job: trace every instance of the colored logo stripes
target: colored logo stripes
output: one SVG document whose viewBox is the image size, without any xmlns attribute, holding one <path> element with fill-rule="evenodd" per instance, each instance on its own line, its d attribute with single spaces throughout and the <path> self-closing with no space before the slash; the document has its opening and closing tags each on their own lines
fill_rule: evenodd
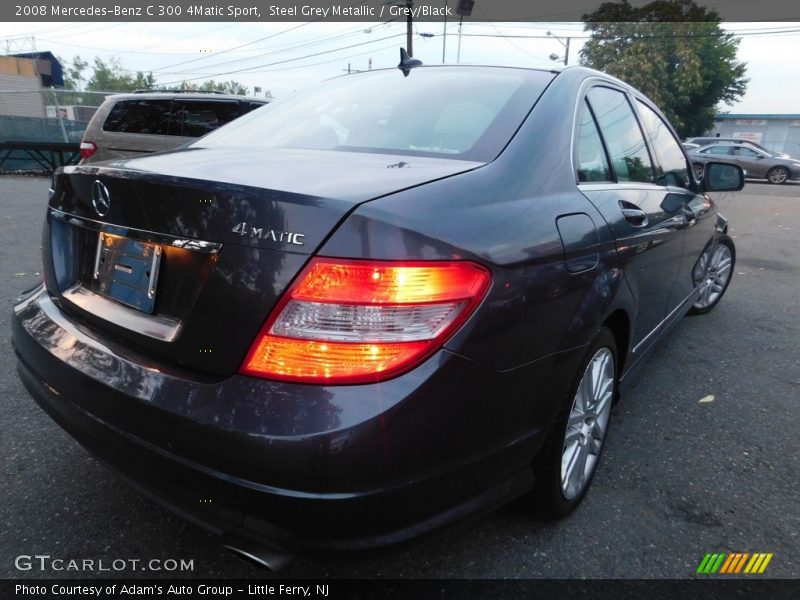
<svg viewBox="0 0 800 600">
<path fill-rule="evenodd" d="M 764 573 L 773 556 L 773 553 L 748 553 L 707 553 L 698 567 L 696 573 L 701 574 L 759 574 Z"/>
</svg>

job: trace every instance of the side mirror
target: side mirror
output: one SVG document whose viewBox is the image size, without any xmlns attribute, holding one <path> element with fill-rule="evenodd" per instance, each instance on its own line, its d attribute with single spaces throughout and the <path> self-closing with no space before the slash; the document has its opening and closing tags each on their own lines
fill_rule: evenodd
<svg viewBox="0 0 800 600">
<path fill-rule="evenodd" d="M 743 170 L 740 166 L 729 163 L 717 162 L 709 162 L 705 164 L 704 175 L 701 183 L 704 191 L 738 191 L 742 189 L 744 185 L 744 174 Z"/>
</svg>

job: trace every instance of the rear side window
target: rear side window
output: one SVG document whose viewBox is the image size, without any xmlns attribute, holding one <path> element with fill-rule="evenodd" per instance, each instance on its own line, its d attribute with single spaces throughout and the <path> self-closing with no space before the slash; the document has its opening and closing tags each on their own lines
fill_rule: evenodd
<svg viewBox="0 0 800 600">
<path fill-rule="evenodd" d="M 170 127 L 170 135 L 178 135 L 190 137 L 200 137 L 239 116 L 239 102 L 202 101 L 188 100 L 173 100 L 174 110 L 174 127 Z"/>
<path fill-rule="evenodd" d="M 679 143 L 672 134 L 668 126 L 660 116 L 644 103 L 637 101 L 643 122 L 651 140 L 651 144 L 660 160 L 656 182 L 660 185 L 682 187 L 688 189 L 690 185 L 689 170 L 686 159 Z"/>
<path fill-rule="evenodd" d="M 142 99 L 124 100 L 117 102 L 110 112 L 103 126 L 104 131 L 115 132 L 192 137 L 200 137 L 239 116 L 239 103 L 220 101 L 176 100 L 166 99 Z"/>
<path fill-rule="evenodd" d="M 167 99 L 161 100 L 124 100 L 117 102 L 111 110 L 103 126 L 104 131 L 143 134 L 168 135 L 171 121 L 171 100 Z"/>
<path fill-rule="evenodd" d="M 653 167 L 643 135 L 629 102 L 622 92 L 604 87 L 596 87 L 589 91 L 588 98 L 607 146 L 618 182 L 654 182 L 654 174 Z"/>
<path fill-rule="evenodd" d="M 611 173 L 607 158 L 598 129 L 588 104 L 584 102 L 580 120 L 577 145 L 578 151 L 578 178 L 580 182 L 605 181 L 611 181 Z"/>
</svg>

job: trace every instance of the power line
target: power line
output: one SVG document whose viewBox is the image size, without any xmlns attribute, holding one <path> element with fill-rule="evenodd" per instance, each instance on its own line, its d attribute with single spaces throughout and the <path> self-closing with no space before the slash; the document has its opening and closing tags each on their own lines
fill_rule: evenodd
<svg viewBox="0 0 800 600">
<path fill-rule="evenodd" d="M 228 53 L 235 50 L 269 39 L 273 38 L 309 25 L 317 21 L 309 21 L 282 31 L 239 45 L 228 49 L 213 53 L 193 59 L 154 69 L 153 72 L 161 71 L 165 69 L 192 63 L 197 62 L 202 60 L 206 60 L 212 56 L 215 56 Z"/>
<path fill-rule="evenodd" d="M 220 31 L 238 25 L 238 23 L 234 22 L 223 26 L 214 28 L 184 37 L 163 42 L 149 46 L 144 47 L 142 50 L 146 50 L 161 46 L 167 45 L 193 38 L 202 35 L 206 35 Z M 177 54 L 186 54 L 184 53 L 174 53 Z"/>
<path fill-rule="evenodd" d="M 208 77 L 212 78 L 217 77 L 230 75 L 243 72 L 252 72 L 256 69 L 292 62 L 306 58 L 337 52 L 351 48 L 379 42 L 385 40 L 400 37 L 404 37 L 405 33 L 388 36 L 335 49 L 318 52 L 299 57 L 287 59 L 271 63 L 229 71 L 201 76 L 178 81 L 173 81 L 161 84 L 159 85 L 168 85 L 179 84 L 185 81 L 194 81 Z"/>
<path fill-rule="evenodd" d="M 225 50 L 208 54 L 197 58 L 170 65 L 153 70 L 153 72 L 162 71 L 166 69 L 203 60 L 207 60 L 213 56 L 217 56 L 223 54 L 258 43 L 301 28 L 320 21 L 325 17 L 320 17 L 311 21 L 305 22 L 298 25 L 282 31 Z M 368 0 L 361 0 L 356 6 L 364 5 Z"/>
<path fill-rule="evenodd" d="M 324 38 L 315 39 L 300 43 L 268 51 L 270 56 L 287 52 L 295 51 L 303 48 L 315 46 L 358 35 L 363 34 L 363 26 L 359 25 L 358 27 L 348 32 Z M 262 53 L 247 57 L 224 61 L 210 65 L 204 65 L 200 68 L 216 68 L 228 65 L 241 63 L 261 58 L 264 56 L 263 50 Z M 173 73 L 181 74 L 183 72 L 189 73 L 189 71 L 178 71 Z"/>
<path fill-rule="evenodd" d="M 784 35 L 800 33 L 800 28 L 790 30 L 755 32 L 743 32 L 739 33 L 726 31 L 719 32 L 697 33 L 665 34 L 650 35 L 639 32 L 632 32 L 640 39 L 683 39 L 713 37 L 723 37 L 727 36 L 740 37 L 768 35 Z M 499 38 L 522 39 L 552 39 L 548 36 L 544 35 L 489 34 L 471 33 L 463 33 L 462 37 L 480 37 Z M 574 39 L 615 39 L 620 36 L 614 35 L 590 35 L 569 35 Z"/>
</svg>

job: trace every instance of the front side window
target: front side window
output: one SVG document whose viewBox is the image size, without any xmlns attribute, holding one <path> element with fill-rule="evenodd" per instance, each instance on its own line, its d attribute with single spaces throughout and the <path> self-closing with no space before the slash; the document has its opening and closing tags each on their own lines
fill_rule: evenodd
<svg viewBox="0 0 800 600">
<path fill-rule="evenodd" d="M 669 127 L 661 117 L 648 106 L 640 101 L 636 101 L 646 130 L 651 140 L 651 144 L 660 160 L 660 165 L 657 169 L 657 176 L 656 183 L 660 185 L 681 187 L 689 189 L 690 185 L 689 168 L 684 154 L 679 143 L 672 134 Z"/>
<path fill-rule="evenodd" d="M 744 147 L 738 146 L 734 148 L 734 156 L 740 156 L 750 158 L 757 158 L 763 155 L 754 150 Z"/>
<path fill-rule="evenodd" d="M 646 143 L 631 106 L 623 92 L 605 87 L 595 87 L 589 91 L 588 98 L 608 149 L 618 182 L 655 182 L 654 171 Z"/>
<path fill-rule="evenodd" d="M 729 155 L 731 152 L 731 146 L 723 145 L 715 145 L 699 152 L 703 154 L 720 155 Z"/>
</svg>

